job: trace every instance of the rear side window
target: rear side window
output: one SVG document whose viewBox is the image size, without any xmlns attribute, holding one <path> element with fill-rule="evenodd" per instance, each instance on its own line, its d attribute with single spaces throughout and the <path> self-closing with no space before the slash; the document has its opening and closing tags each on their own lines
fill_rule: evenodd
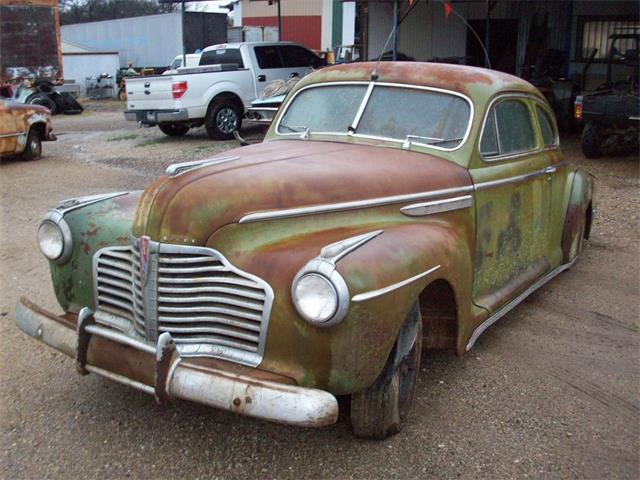
<svg viewBox="0 0 640 480">
<path fill-rule="evenodd" d="M 481 154 L 486 157 L 514 154 L 532 150 L 535 146 L 535 137 L 527 104 L 517 100 L 505 100 L 495 105 L 487 118 L 480 145 Z"/>
<path fill-rule="evenodd" d="M 317 67 L 321 62 L 320 58 L 318 57 L 310 51 L 300 46 L 288 45 L 290 46 L 283 46 L 279 47 L 285 67 L 289 68 L 296 67 Z"/>
<path fill-rule="evenodd" d="M 283 62 L 277 47 L 275 46 L 260 46 L 254 48 L 258 64 L 261 69 L 269 69 L 282 68 L 284 67 Z"/>
<path fill-rule="evenodd" d="M 556 136 L 552 121 L 546 111 L 545 111 L 540 107 L 536 105 L 536 110 L 544 144 L 544 146 L 551 146 L 556 144 Z"/>
<path fill-rule="evenodd" d="M 239 49 L 218 49 L 206 51 L 203 53 L 200 59 L 199 65 L 232 64 L 237 64 L 239 68 L 244 68 L 242 57 Z"/>
</svg>

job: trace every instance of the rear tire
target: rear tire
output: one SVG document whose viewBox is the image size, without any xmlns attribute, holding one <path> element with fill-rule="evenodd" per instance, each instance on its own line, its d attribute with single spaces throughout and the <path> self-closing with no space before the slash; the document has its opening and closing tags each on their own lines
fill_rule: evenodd
<svg viewBox="0 0 640 480">
<path fill-rule="evenodd" d="M 398 364 L 394 366 L 398 340 L 391 353 L 387 363 L 373 385 L 351 396 L 351 421 L 354 434 L 359 437 L 382 440 L 399 432 L 403 427 L 414 396 L 420 364 L 422 347 L 422 322 L 419 308 L 416 303 L 407 317 L 405 325 L 414 325 L 417 321 L 418 329 L 413 345 L 408 353 Z"/>
<path fill-rule="evenodd" d="M 205 128 L 210 139 L 217 140 L 228 140 L 233 139 L 233 132 L 239 130 L 242 124 L 242 117 L 241 112 L 237 105 L 232 101 L 228 99 L 221 99 L 213 102 L 209 108 L 205 122 Z"/>
<path fill-rule="evenodd" d="M 165 134 L 172 137 L 178 137 L 183 136 L 189 131 L 190 127 L 182 124 L 159 124 L 158 126 L 161 131 Z"/>
<path fill-rule="evenodd" d="M 583 153 L 587 158 L 600 158 L 603 154 L 601 149 L 602 137 L 600 129 L 596 124 L 590 122 L 585 125 L 581 135 L 581 145 Z"/>
<path fill-rule="evenodd" d="M 26 146 L 24 151 L 22 154 L 22 159 L 28 161 L 35 160 L 41 157 L 42 151 L 42 147 L 41 140 L 40 136 L 38 132 L 32 129 L 29 132 L 27 136 Z"/>
</svg>

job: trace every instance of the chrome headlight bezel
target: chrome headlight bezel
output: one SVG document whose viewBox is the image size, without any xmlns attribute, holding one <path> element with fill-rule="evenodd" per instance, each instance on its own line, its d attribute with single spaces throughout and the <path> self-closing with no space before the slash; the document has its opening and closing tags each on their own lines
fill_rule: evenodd
<svg viewBox="0 0 640 480">
<path fill-rule="evenodd" d="M 345 318 L 349 308 L 349 301 L 350 297 L 347 285 L 341 274 L 337 271 L 333 262 L 320 258 L 315 258 L 304 266 L 296 275 L 292 283 L 291 291 L 292 301 L 299 315 L 307 322 L 317 327 L 326 328 L 333 326 L 341 322 Z M 322 321 L 318 321 L 310 317 L 298 307 L 300 302 L 296 300 L 296 288 L 299 282 L 308 275 L 316 275 L 321 277 L 331 285 L 336 294 L 336 308 L 331 316 Z"/>
<path fill-rule="evenodd" d="M 56 263 L 61 264 L 67 261 L 71 254 L 73 247 L 73 243 L 71 231 L 67 223 L 64 219 L 62 213 L 56 210 L 52 210 L 48 212 L 40 223 L 37 232 L 38 233 L 44 224 L 50 224 L 56 227 L 60 232 L 63 244 L 61 253 L 57 257 L 53 258 L 45 254 L 40 245 L 37 233 L 36 235 L 36 239 L 38 243 L 38 246 L 42 254 L 49 260 Z"/>
</svg>

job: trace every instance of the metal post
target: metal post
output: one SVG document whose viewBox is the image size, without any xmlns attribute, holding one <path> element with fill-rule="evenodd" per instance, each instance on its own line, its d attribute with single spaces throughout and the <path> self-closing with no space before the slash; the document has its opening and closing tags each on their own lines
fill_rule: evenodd
<svg viewBox="0 0 640 480">
<path fill-rule="evenodd" d="M 182 67 L 186 67 L 186 39 L 185 16 L 185 0 L 182 0 L 181 5 L 181 14 L 182 32 L 182 36 L 183 56 L 183 60 Z"/>
<path fill-rule="evenodd" d="M 393 5 L 393 39 L 392 58 L 393 62 L 397 60 L 397 46 L 398 38 L 397 40 L 398 18 L 398 0 L 394 0 Z"/>
<path fill-rule="evenodd" d="M 486 11 L 485 34 L 485 48 L 487 53 L 485 57 L 485 68 L 491 68 L 489 62 L 489 58 L 487 58 L 490 54 L 489 55 L 490 49 L 490 17 L 492 8 L 491 4 L 491 0 L 486 0 Z"/>
<path fill-rule="evenodd" d="M 282 32 L 281 11 L 281 1 L 277 0 L 277 8 L 278 28 L 278 41 L 282 41 Z"/>
</svg>

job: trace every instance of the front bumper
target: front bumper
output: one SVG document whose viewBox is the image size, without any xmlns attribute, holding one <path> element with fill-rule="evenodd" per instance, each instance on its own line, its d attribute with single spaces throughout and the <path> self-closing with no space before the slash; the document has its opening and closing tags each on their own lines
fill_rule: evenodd
<svg viewBox="0 0 640 480">
<path fill-rule="evenodd" d="M 164 111 L 160 110 L 128 110 L 123 113 L 126 121 L 135 121 L 142 124 L 151 125 L 156 125 L 160 123 L 175 123 L 184 122 L 189 120 L 189 115 L 187 109 L 181 109 L 177 110 L 168 110 Z"/>
<path fill-rule="evenodd" d="M 285 376 L 280 379 L 273 374 L 212 359 L 183 358 L 178 354 L 168 333 L 161 334 L 156 346 L 150 345 L 111 329 L 95 324 L 88 308 L 83 309 L 76 319 L 68 315 L 57 316 L 22 298 L 16 308 L 16 322 L 22 331 L 34 338 L 76 359 L 78 370 L 83 374 L 94 373 L 154 395 L 158 403 L 165 403 L 176 398 L 193 401 L 239 414 L 286 424 L 309 427 L 319 427 L 336 423 L 338 408 L 336 397 L 325 391 L 292 385 Z"/>
</svg>

